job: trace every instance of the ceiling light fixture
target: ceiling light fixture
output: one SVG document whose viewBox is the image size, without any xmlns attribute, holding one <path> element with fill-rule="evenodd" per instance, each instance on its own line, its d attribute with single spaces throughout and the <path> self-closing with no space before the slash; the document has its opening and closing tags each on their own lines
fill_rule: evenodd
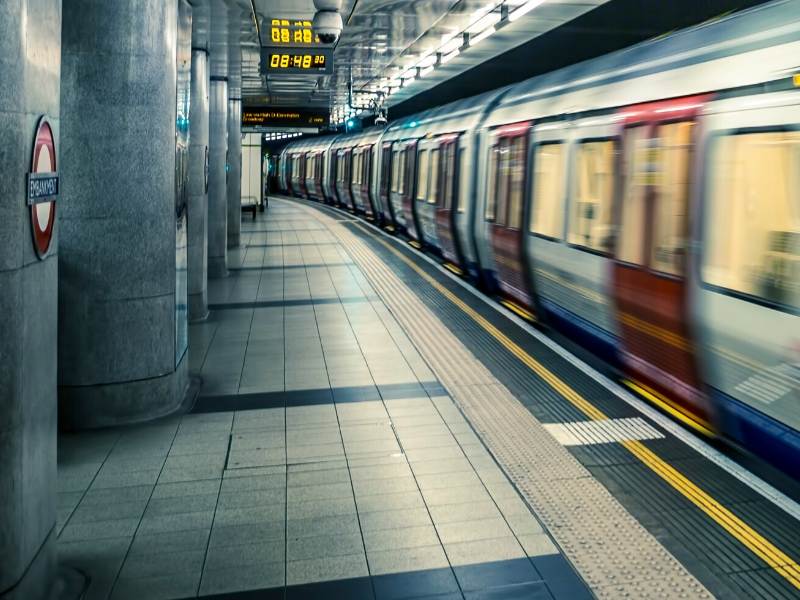
<svg viewBox="0 0 800 600">
<path fill-rule="evenodd" d="M 424 77 L 430 73 L 435 69 L 434 65 L 430 65 L 430 66 L 420 70 L 419 75 L 420 78 Z"/>
</svg>

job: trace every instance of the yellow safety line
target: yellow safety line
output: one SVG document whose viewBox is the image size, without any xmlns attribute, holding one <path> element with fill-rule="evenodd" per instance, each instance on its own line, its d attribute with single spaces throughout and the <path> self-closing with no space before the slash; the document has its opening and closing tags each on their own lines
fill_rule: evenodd
<svg viewBox="0 0 800 600">
<path fill-rule="evenodd" d="M 536 316 L 534 314 L 523 307 L 508 299 L 501 299 L 500 302 L 505 307 L 524 319 L 533 322 L 537 322 Z"/>
<path fill-rule="evenodd" d="M 795 587 L 800 589 L 800 565 L 707 493 L 639 441 L 626 441 L 621 444 L 662 479 L 715 521 L 720 526 Z M 361 228 L 411 268 L 440 293 L 472 319 L 563 397 L 592 420 L 605 420 L 610 418 L 584 398 L 520 347 L 481 315 L 386 241 L 379 239 L 359 224 Z"/>
<path fill-rule="evenodd" d="M 636 329 L 644 333 L 682 350 L 687 351 L 692 350 L 689 342 L 682 336 L 661 327 L 646 322 L 628 313 L 620 312 L 620 319 L 623 323 Z"/>
<path fill-rule="evenodd" d="M 455 274 L 459 276 L 463 276 L 463 271 L 457 266 L 449 262 L 445 262 L 444 261 L 443 266 Z"/>
<path fill-rule="evenodd" d="M 685 412 L 683 409 L 675 405 L 671 400 L 645 385 L 628 379 L 623 379 L 623 383 L 661 408 L 668 413 L 693 429 L 710 438 L 716 437 L 712 427 L 708 422 L 693 414 Z"/>
</svg>

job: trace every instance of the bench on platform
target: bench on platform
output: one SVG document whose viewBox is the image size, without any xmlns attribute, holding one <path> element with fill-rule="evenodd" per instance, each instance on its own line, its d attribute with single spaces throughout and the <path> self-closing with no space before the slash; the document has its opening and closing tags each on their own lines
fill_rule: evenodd
<svg viewBox="0 0 800 600">
<path fill-rule="evenodd" d="M 256 218 L 257 210 L 259 204 L 258 199 L 254 196 L 244 196 L 241 201 L 242 211 L 251 211 L 253 220 L 257 219 Z"/>
</svg>

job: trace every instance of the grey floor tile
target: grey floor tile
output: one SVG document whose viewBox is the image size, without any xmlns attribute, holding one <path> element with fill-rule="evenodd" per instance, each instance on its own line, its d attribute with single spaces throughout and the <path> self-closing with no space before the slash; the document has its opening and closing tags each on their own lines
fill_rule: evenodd
<svg viewBox="0 0 800 600">
<path fill-rule="evenodd" d="M 430 512 L 435 524 L 456 523 L 475 519 L 496 518 L 503 517 L 496 505 L 490 500 L 476 502 L 468 502 L 459 504 L 439 505 L 429 507 Z"/>
<path fill-rule="evenodd" d="M 213 511 L 217 503 L 218 496 L 216 492 L 209 494 L 200 494 L 189 496 L 158 498 L 151 499 L 147 507 L 146 516 L 153 516 L 188 513 L 195 513 L 207 511 Z"/>
<path fill-rule="evenodd" d="M 114 471 L 100 472 L 94 480 L 92 484 L 92 489 L 115 488 L 121 488 L 145 485 L 154 485 L 158 479 L 161 471 L 158 469 L 135 471 L 130 472 Z"/>
<path fill-rule="evenodd" d="M 162 552 L 132 555 L 127 557 L 120 572 L 119 579 L 144 579 L 155 578 L 169 575 L 194 574 L 199 574 L 202 568 L 205 555 L 205 547 L 201 550 L 173 552 Z"/>
<path fill-rule="evenodd" d="M 230 569 L 243 566 L 251 566 L 277 562 L 281 563 L 285 562 L 286 545 L 284 539 L 276 539 L 232 545 L 224 545 L 216 544 L 210 547 L 206 556 L 205 569 L 210 570 Z"/>
<path fill-rule="evenodd" d="M 452 566 L 458 566 L 470 564 L 476 564 L 522 558 L 526 556 L 525 552 L 517 540 L 513 536 L 503 538 L 488 539 L 450 544 L 445 544 L 445 550 Z"/>
<path fill-rule="evenodd" d="M 289 503 L 331 499 L 353 497 L 353 490 L 350 482 L 346 481 L 339 483 L 330 483 L 314 485 L 296 486 L 289 487 L 287 497 Z"/>
<path fill-rule="evenodd" d="M 130 548 L 130 555 L 134 556 L 142 554 L 153 554 L 161 552 L 205 551 L 208 542 L 210 531 L 206 529 L 198 529 L 164 533 L 154 533 L 150 534 L 142 533 L 137 534 Z"/>
<path fill-rule="evenodd" d="M 382 493 L 370 495 L 356 495 L 356 502 L 358 511 L 363 513 L 390 510 L 417 508 L 425 507 L 424 501 L 422 496 L 416 488 L 411 490 L 397 493 Z M 382 492 L 386 490 L 379 490 Z"/>
<path fill-rule="evenodd" d="M 338 498 L 326 500 L 317 500 L 301 502 L 296 502 L 288 504 L 288 510 L 287 514 L 289 519 L 305 519 L 338 515 L 346 515 L 356 513 L 355 503 L 351 495 L 350 497 Z"/>
<path fill-rule="evenodd" d="M 286 477 L 285 472 L 277 473 L 260 474 L 256 473 L 257 469 L 237 469 L 226 471 L 224 480 L 222 481 L 221 492 L 225 494 L 276 488 L 280 489 L 286 487 Z M 281 466 L 281 472 L 286 467 Z"/>
<path fill-rule="evenodd" d="M 290 462 L 319 460 L 321 458 L 336 458 L 344 455 L 344 449 L 340 441 L 339 443 L 311 445 L 290 445 L 287 449 L 287 460 Z"/>
<path fill-rule="evenodd" d="M 449 563 L 441 545 L 437 544 L 432 546 L 394 549 L 390 550 L 370 552 L 367 554 L 371 575 L 377 575 L 405 572 L 422 571 L 448 567 Z"/>
<path fill-rule="evenodd" d="M 411 492 L 418 491 L 417 483 L 413 477 L 408 476 L 406 477 L 397 477 L 382 479 L 353 480 L 353 485 L 356 497 L 380 494 L 389 494 Z"/>
<path fill-rule="evenodd" d="M 459 458 L 424 460 L 417 460 L 411 461 L 411 468 L 417 476 L 422 475 L 446 473 L 451 473 L 459 471 L 468 471 L 473 472 L 474 468 L 464 456 Z"/>
<path fill-rule="evenodd" d="M 364 550 L 364 545 L 361 534 L 357 533 L 325 535 L 310 537 L 289 537 L 287 541 L 287 561 L 293 561 L 328 557 L 345 556 L 355 554 L 362 554 Z"/>
<path fill-rule="evenodd" d="M 147 578 L 121 579 L 116 582 L 111 596 L 111 600 L 141 600 L 145 598 L 149 600 L 167 600 L 173 598 L 189 597 L 196 595 L 200 579 L 200 571 L 196 573 L 178 575 L 174 574 L 160 577 Z"/>
<path fill-rule="evenodd" d="M 328 581 L 361 577 L 369 575 L 365 554 L 358 554 L 349 556 L 321 558 L 289 562 L 287 564 L 287 585 L 295 585 L 320 581 Z"/>
<path fill-rule="evenodd" d="M 285 585 L 285 562 L 274 562 L 234 567 L 217 570 L 206 569 L 203 574 L 202 582 L 200 588 L 200 595 L 222 594 L 243 591 L 279 587 Z"/>
<path fill-rule="evenodd" d="M 549 536 L 545 533 L 532 533 L 534 534 L 519 535 L 518 538 L 525 552 L 529 557 L 533 557 L 554 554 L 559 554 L 559 551 Z"/>
<path fill-rule="evenodd" d="M 206 495 L 215 494 L 219 491 L 220 485 L 220 479 L 205 480 L 173 483 L 159 483 L 153 490 L 152 499 L 170 498 L 191 497 L 201 495 Z"/>
<path fill-rule="evenodd" d="M 514 535 L 503 518 L 497 517 L 496 518 L 480 519 L 450 523 L 437 523 L 436 528 L 441 540 L 445 544 L 450 544 L 471 541 L 503 537 L 510 537 Z"/>
<path fill-rule="evenodd" d="M 434 526 L 424 526 L 395 529 L 384 529 L 364 531 L 364 544 L 368 553 L 379 551 L 389 551 L 397 549 L 441 545 Z"/>
<path fill-rule="evenodd" d="M 276 447 L 257 450 L 231 450 L 228 459 L 227 468 L 232 469 L 271 466 L 285 464 L 286 460 L 286 450 L 282 447 Z"/>
<path fill-rule="evenodd" d="M 285 488 L 272 487 L 270 488 L 246 491 L 224 492 L 219 496 L 218 509 L 224 509 L 254 507 L 277 504 L 285 505 L 286 499 L 286 492 Z"/>
<path fill-rule="evenodd" d="M 481 483 L 474 485 L 456 486 L 447 488 L 423 489 L 422 493 L 426 503 L 429 506 L 475 502 L 489 501 L 491 498 Z"/>
<path fill-rule="evenodd" d="M 513 514 L 505 516 L 505 518 L 514 533 L 519 536 L 524 535 L 540 534 L 544 531 L 540 523 L 533 514 L 527 513 L 529 514 Z"/>
<path fill-rule="evenodd" d="M 417 475 L 416 479 L 420 488 L 424 491 L 429 490 L 467 486 L 482 487 L 482 482 L 474 472 L 468 471 L 457 471 L 452 473 L 440 473 L 428 475 Z"/>
<path fill-rule="evenodd" d="M 279 540 L 282 544 L 285 538 L 286 524 L 284 520 L 274 520 L 256 523 L 249 523 L 242 525 L 231 525 L 227 526 L 215 524 L 211 532 L 209 547 L 262 543 L 271 540 Z"/>
<path fill-rule="evenodd" d="M 321 470 L 300 472 L 294 471 L 290 472 L 288 478 L 288 484 L 290 488 L 300 486 L 315 486 L 327 484 L 346 483 L 349 485 L 350 479 L 348 468 L 336 468 Z"/>
<path fill-rule="evenodd" d="M 285 519 L 286 511 L 285 504 L 279 503 L 253 507 L 232 508 L 228 509 L 218 508 L 214 517 L 214 526 L 229 526 L 268 522 L 275 521 L 281 521 Z"/>
<path fill-rule="evenodd" d="M 301 519 L 291 519 L 286 522 L 287 535 L 290 538 L 313 537 L 323 535 L 343 535 L 354 534 L 360 532 L 360 526 L 356 513 L 339 515 Z"/>
<path fill-rule="evenodd" d="M 148 534 L 187 530 L 197 529 L 206 530 L 210 528 L 214 515 L 214 510 L 207 510 L 198 512 L 177 514 L 151 515 L 146 515 L 142 520 L 138 531 L 143 534 Z"/>
<path fill-rule="evenodd" d="M 408 464 L 404 461 L 386 465 L 364 466 L 351 466 L 351 476 L 354 482 L 375 479 L 384 479 L 400 477 L 408 477 L 413 476 Z"/>
<path fill-rule="evenodd" d="M 141 521 L 137 518 L 124 519 L 83 523 L 70 523 L 63 529 L 59 538 L 59 542 L 65 542 L 87 540 L 98 540 L 109 538 L 132 537 Z"/>
<path fill-rule="evenodd" d="M 91 503 L 87 504 L 81 503 L 74 511 L 71 516 L 70 523 L 91 523 L 110 520 L 131 519 L 140 519 L 143 514 L 147 503 L 146 499 L 141 499 L 130 502 L 119 502 L 111 504 L 105 504 Z"/>
<path fill-rule="evenodd" d="M 413 508 L 411 509 L 405 509 L 384 511 L 367 513 L 359 513 L 359 518 L 363 532 L 385 529 L 392 529 L 432 525 L 428 512 L 425 508 Z"/>
</svg>

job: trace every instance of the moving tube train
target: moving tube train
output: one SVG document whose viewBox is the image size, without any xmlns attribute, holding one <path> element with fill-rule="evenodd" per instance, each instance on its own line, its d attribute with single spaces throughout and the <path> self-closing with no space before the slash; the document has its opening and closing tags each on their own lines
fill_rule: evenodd
<svg viewBox="0 0 800 600">
<path fill-rule="evenodd" d="M 284 192 L 346 208 L 378 223 L 478 282 L 512 308 L 568 335 L 618 368 L 624 382 L 674 417 L 707 435 L 722 435 L 800 477 L 800 0 L 782 0 L 497 90 L 404 118 L 384 128 L 299 141 L 286 146 L 281 155 L 281 185 Z"/>
</svg>

